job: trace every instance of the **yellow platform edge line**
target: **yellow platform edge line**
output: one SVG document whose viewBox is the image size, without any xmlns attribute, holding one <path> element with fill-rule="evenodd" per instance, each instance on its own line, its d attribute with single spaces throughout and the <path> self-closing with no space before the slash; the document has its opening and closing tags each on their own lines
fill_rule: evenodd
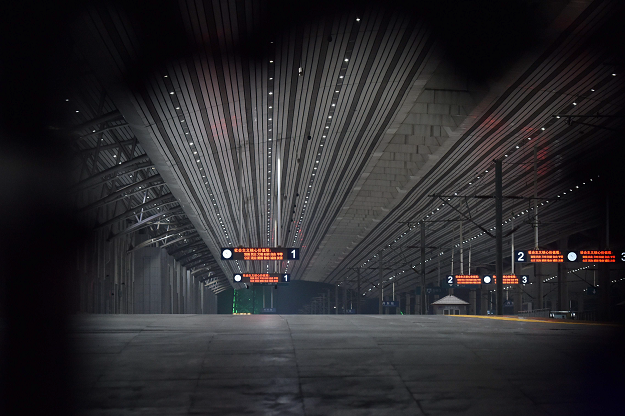
<svg viewBox="0 0 625 416">
<path fill-rule="evenodd" d="M 445 315 L 452 317 L 478 318 L 485 319 L 503 320 L 512 321 L 526 322 L 549 323 L 563 324 L 584 325 L 611 326 L 620 326 L 617 324 L 606 323 L 584 322 L 572 322 L 560 320 L 544 320 L 524 318 L 499 316 L 468 315 Z"/>
</svg>

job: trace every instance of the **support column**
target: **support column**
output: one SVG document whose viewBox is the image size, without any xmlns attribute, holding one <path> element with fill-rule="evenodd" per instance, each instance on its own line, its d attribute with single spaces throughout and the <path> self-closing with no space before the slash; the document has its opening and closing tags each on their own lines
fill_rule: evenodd
<svg viewBox="0 0 625 416">
<path fill-rule="evenodd" d="M 487 315 L 489 300 L 489 291 L 483 286 L 482 285 L 481 294 L 481 303 L 480 314 L 483 315 Z"/>
<path fill-rule="evenodd" d="M 335 314 L 337 314 L 339 313 L 338 298 L 338 294 L 339 288 L 338 284 L 335 288 Z"/>
<path fill-rule="evenodd" d="M 331 314 L 331 296 L 330 298 L 331 292 L 330 294 L 330 289 L 328 289 L 327 304 L 327 314 Z"/>
<path fill-rule="evenodd" d="M 476 315 L 476 289 L 470 289 L 469 296 L 469 304 L 470 302 L 469 309 L 469 315 Z"/>
<path fill-rule="evenodd" d="M 515 286 L 513 290 L 514 295 L 513 299 L 514 305 L 514 313 L 517 314 L 522 310 L 522 287 L 520 284 Z"/>
<path fill-rule="evenodd" d="M 502 160 L 495 160 L 495 166 L 496 170 L 495 175 L 495 191 L 496 213 L 496 273 L 497 279 L 496 283 L 497 297 L 497 315 L 503 315 L 503 253 L 502 230 L 502 203 L 503 199 L 502 192 Z"/>
<path fill-rule="evenodd" d="M 410 292 L 406 293 L 406 304 L 405 302 L 406 315 L 410 315 L 411 314 L 410 311 L 411 306 L 410 299 Z"/>
</svg>

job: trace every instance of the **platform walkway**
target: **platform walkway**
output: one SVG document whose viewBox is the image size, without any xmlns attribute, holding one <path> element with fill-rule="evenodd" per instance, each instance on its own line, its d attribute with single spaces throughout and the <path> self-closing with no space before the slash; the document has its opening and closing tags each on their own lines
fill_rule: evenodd
<svg viewBox="0 0 625 416">
<path fill-rule="evenodd" d="M 620 414 L 623 389 L 623 366 L 621 330 L 617 327 L 440 316 L 258 315 L 248 316 L 203 315 L 110 315 L 76 317 L 72 338 L 81 363 L 78 390 L 83 415 L 393 415 L 567 415 Z"/>
</svg>

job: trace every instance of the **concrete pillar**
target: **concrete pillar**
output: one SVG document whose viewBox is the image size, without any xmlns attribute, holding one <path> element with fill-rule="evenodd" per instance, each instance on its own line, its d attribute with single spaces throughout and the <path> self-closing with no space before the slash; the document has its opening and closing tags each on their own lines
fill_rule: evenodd
<svg viewBox="0 0 625 416">
<path fill-rule="evenodd" d="M 517 314 L 522 310 L 522 286 L 520 285 L 516 285 L 513 290 L 514 295 L 513 299 L 514 303 L 514 313 Z"/>
<path fill-rule="evenodd" d="M 568 310 L 569 308 L 568 296 L 567 271 L 565 263 L 558 263 L 557 267 L 558 283 L 558 287 L 557 310 Z"/>
<path fill-rule="evenodd" d="M 598 283 L 598 319 L 602 321 L 607 321 L 611 320 L 610 301 L 610 286 L 609 271 L 610 263 L 600 263 L 597 265 Z"/>
<path fill-rule="evenodd" d="M 406 301 L 405 305 L 406 315 L 410 315 L 411 313 L 410 309 L 411 309 L 410 297 L 410 293 L 406 293 Z"/>
<path fill-rule="evenodd" d="M 476 315 L 476 289 L 470 289 L 469 294 L 469 304 L 470 302 L 468 314 L 471 315 Z"/>
<path fill-rule="evenodd" d="M 580 292 L 582 293 L 578 293 L 577 299 L 578 305 L 578 310 L 580 314 L 583 312 L 584 312 L 584 292 Z"/>
<path fill-rule="evenodd" d="M 533 309 L 544 309 L 543 294 L 543 282 L 542 267 L 540 264 L 534 263 L 534 274 L 536 289 L 535 304 L 533 305 Z"/>
<path fill-rule="evenodd" d="M 422 314 L 422 310 L 421 303 L 422 296 L 418 295 L 415 295 L 415 314 L 419 314 L 420 315 Z"/>
<path fill-rule="evenodd" d="M 487 311 L 489 306 L 489 291 L 483 286 L 481 290 L 481 303 L 480 314 L 483 315 L 487 315 Z"/>
</svg>

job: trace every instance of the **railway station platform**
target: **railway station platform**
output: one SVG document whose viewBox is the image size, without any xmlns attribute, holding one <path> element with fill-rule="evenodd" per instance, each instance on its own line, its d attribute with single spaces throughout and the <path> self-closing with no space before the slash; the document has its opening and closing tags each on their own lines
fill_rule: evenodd
<svg viewBox="0 0 625 416">
<path fill-rule="evenodd" d="M 83 415 L 184 415 L 206 414 L 225 415 L 504 415 L 569 415 L 618 414 L 623 387 L 622 330 L 616 326 L 488 319 L 450 316 L 302 315 L 256 315 L 246 316 L 204 315 L 132 315 L 102 316 L 93 315 L 76 317 L 72 338 L 80 364 L 77 390 Z"/>
</svg>

